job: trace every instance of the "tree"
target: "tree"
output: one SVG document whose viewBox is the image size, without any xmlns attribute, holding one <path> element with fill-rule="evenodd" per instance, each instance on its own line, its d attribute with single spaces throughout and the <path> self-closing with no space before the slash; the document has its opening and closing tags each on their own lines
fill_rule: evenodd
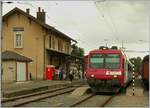
<svg viewBox="0 0 150 108">
<path fill-rule="evenodd" d="M 84 55 L 84 49 L 77 46 L 78 45 L 73 44 L 72 46 L 73 50 L 72 49 L 71 55 L 78 56 L 79 57 L 83 57 Z"/>
<path fill-rule="evenodd" d="M 139 74 L 141 73 L 142 65 L 142 61 L 141 57 L 135 57 L 130 59 L 131 62 L 134 61 L 135 68 L 135 72 Z"/>
</svg>

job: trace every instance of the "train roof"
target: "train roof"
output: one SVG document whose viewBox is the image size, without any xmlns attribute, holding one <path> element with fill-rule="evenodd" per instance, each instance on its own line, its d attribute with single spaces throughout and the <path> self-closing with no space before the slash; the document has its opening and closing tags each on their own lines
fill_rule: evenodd
<svg viewBox="0 0 150 108">
<path fill-rule="evenodd" d="M 106 52 L 113 53 L 119 53 L 121 50 L 108 49 L 96 49 L 89 52 L 90 53 L 97 53 L 101 52 L 108 53 Z"/>
</svg>

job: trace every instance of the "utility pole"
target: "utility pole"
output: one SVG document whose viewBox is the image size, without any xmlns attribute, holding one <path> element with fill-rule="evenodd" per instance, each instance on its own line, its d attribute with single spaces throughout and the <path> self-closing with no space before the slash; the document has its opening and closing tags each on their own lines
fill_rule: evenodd
<svg viewBox="0 0 150 108">
<path fill-rule="evenodd" d="M 125 48 L 123 47 L 124 41 L 122 39 L 122 49 Z"/>
<path fill-rule="evenodd" d="M 124 40 L 122 40 L 122 50 L 125 51 L 124 42 Z"/>
<path fill-rule="evenodd" d="M 108 39 L 104 39 L 104 41 L 106 42 L 106 46 L 107 48 L 107 43 Z"/>
</svg>

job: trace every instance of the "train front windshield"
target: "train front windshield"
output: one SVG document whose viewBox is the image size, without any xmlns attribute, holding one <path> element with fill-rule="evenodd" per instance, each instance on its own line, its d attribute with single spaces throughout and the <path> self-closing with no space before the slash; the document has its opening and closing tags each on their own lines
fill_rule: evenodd
<svg viewBox="0 0 150 108">
<path fill-rule="evenodd" d="M 93 54 L 90 58 L 90 67 L 93 68 L 104 68 L 104 59 L 103 55 L 99 54 Z"/>
<path fill-rule="evenodd" d="M 120 55 L 118 54 L 92 54 L 90 58 L 90 68 L 98 68 L 113 69 L 118 69 L 120 66 Z"/>
</svg>

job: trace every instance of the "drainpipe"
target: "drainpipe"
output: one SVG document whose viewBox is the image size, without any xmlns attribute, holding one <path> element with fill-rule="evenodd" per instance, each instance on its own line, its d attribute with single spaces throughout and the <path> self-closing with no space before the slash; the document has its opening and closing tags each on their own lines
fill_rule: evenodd
<svg viewBox="0 0 150 108">
<path fill-rule="evenodd" d="M 45 33 L 43 40 L 44 38 L 43 45 L 43 55 L 44 53 L 43 58 L 44 58 L 43 61 L 44 65 L 43 63 L 43 80 L 47 79 L 45 77 L 45 71 L 46 65 L 45 60 L 46 62 L 45 58 L 46 52 L 46 48 L 45 43 L 46 35 Z"/>
</svg>

